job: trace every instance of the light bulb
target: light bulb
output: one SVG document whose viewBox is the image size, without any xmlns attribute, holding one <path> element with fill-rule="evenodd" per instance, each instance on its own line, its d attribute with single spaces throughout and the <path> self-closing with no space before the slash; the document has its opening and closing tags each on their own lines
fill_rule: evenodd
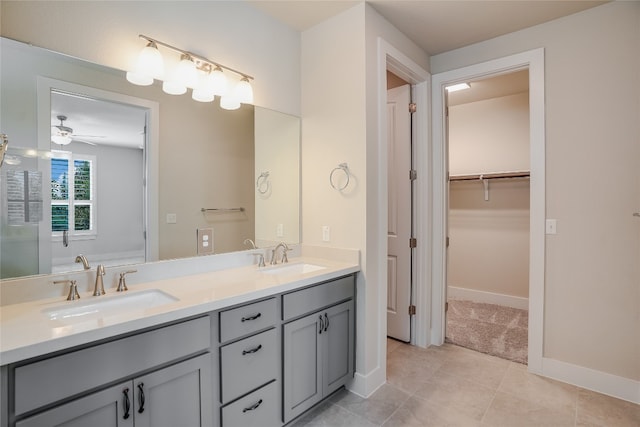
<svg viewBox="0 0 640 427">
<path fill-rule="evenodd" d="M 173 81 L 168 80 L 163 82 L 162 90 L 166 93 L 172 95 L 180 95 L 185 94 L 187 90 L 186 86 L 174 81 Z"/>
<path fill-rule="evenodd" d="M 199 81 L 197 87 L 193 89 L 192 94 L 192 99 L 196 101 L 203 102 L 212 102 L 215 97 L 213 84 L 212 77 L 210 73 L 205 73 L 201 72 L 199 75 Z"/>
<path fill-rule="evenodd" d="M 218 96 L 222 96 L 227 94 L 228 90 L 228 81 L 226 76 L 222 71 L 221 67 L 217 66 L 211 73 L 211 78 L 214 94 Z"/>
<path fill-rule="evenodd" d="M 248 77 L 244 77 L 236 84 L 234 91 L 235 98 L 241 103 L 248 104 L 253 104 L 253 91 L 250 83 Z"/>
<path fill-rule="evenodd" d="M 220 107 L 226 110 L 235 110 L 240 108 L 240 102 L 234 95 L 230 94 L 226 94 L 221 97 L 220 102 Z"/>
<path fill-rule="evenodd" d="M 192 59 L 191 56 L 183 54 L 179 63 L 176 69 L 175 80 L 184 86 L 192 88 L 196 87 L 198 83 L 198 77 L 197 72 L 196 65 Z"/>
<path fill-rule="evenodd" d="M 145 86 L 150 85 L 153 83 L 154 78 L 161 79 L 164 73 L 164 66 L 162 56 L 155 43 L 150 41 L 144 49 L 139 54 L 133 69 L 126 73 L 126 79 L 133 84 Z"/>
<path fill-rule="evenodd" d="M 66 135 L 52 135 L 51 140 L 52 138 L 52 143 L 53 142 L 60 145 L 67 145 L 72 142 L 72 138 L 70 136 Z"/>
</svg>

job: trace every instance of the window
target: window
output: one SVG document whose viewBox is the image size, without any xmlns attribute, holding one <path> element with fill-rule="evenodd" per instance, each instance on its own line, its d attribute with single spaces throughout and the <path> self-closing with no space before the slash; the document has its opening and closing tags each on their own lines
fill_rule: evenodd
<svg viewBox="0 0 640 427">
<path fill-rule="evenodd" d="M 51 162 L 51 223 L 53 236 L 61 236 L 63 231 L 68 231 L 68 236 L 79 238 L 83 236 L 88 239 L 96 236 L 95 218 L 96 212 L 95 179 L 96 160 L 94 156 L 84 155 L 61 151 L 53 151 Z"/>
</svg>

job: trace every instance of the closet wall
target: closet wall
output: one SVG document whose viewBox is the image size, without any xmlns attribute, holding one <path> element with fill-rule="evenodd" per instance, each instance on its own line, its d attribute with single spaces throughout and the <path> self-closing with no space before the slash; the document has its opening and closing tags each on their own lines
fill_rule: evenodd
<svg viewBox="0 0 640 427">
<path fill-rule="evenodd" d="M 487 201 L 483 184 L 479 181 L 452 181 L 450 185 L 448 295 L 452 298 L 461 298 L 527 308 L 529 263 L 529 180 L 525 178 L 489 180 Z M 529 170 L 529 124 L 528 91 L 516 94 L 449 107 L 449 160 L 451 176 L 471 174 Z"/>
</svg>

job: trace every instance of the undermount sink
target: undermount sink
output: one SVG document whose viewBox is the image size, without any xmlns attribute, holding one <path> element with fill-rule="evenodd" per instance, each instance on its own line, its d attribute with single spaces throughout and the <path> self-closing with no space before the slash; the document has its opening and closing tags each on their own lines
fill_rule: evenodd
<svg viewBox="0 0 640 427">
<path fill-rule="evenodd" d="M 326 267 L 313 264 L 303 263 L 297 263 L 293 264 L 284 264 L 277 266 L 267 268 L 262 271 L 264 274 L 273 275 L 291 275 L 304 274 L 321 270 L 326 268 Z"/>
<path fill-rule="evenodd" d="M 70 302 L 66 304 L 60 304 L 53 307 L 43 309 L 42 312 L 49 320 L 70 324 L 87 320 L 102 318 L 138 311 L 143 311 L 147 309 L 160 306 L 177 301 L 178 299 L 162 291 L 153 289 L 128 293 L 119 295 L 102 297 L 91 297 L 74 302 Z"/>
</svg>

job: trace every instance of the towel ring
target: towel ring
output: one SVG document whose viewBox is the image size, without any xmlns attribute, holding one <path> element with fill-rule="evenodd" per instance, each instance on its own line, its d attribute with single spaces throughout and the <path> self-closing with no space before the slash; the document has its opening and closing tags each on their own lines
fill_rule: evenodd
<svg viewBox="0 0 640 427">
<path fill-rule="evenodd" d="M 349 184 L 350 178 L 350 174 L 347 163 L 340 163 L 337 167 L 332 170 L 330 174 L 330 183 L 332 187 L 336 190 L 341 191 L 345 189 Z M 338 186 L 334 184 L 334 175 L 337 171 L 341 171 L 345 174 L 346 178 L 346 182 L 342 186 Z"/>
<path fill-rule="evenodd" d="M 257 191 L 261 194 L 265 194 L 269 191 L 270 183 L 268 179 L 269 175 L 269 171 L 265 171 L 260 174 L 256 181 L 256 187 Z"/>
</svg>

